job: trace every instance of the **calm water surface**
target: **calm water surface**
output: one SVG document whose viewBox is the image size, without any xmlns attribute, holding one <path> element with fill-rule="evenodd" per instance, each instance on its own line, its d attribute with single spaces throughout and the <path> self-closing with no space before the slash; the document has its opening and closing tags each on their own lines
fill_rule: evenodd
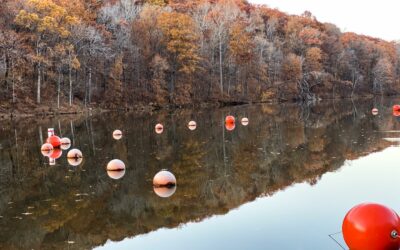
<svg viewBox="0 0 400 250">
<path fill-rule="evenodd" d="M 400 122 L 391 113 L 391 106 L 396 100 L 327 102 L 309 107 L 294 105 L 256 105 L 207 110 L 183 110 L 172 112 L 161 112 L 150 115 L 122 114 L 103 114 L 98 116 L 45 118 L 1 121 L 0 142 L 0 249 L 262 249 L 342 249 L 332 238 L 344 245 L 340 231 L 343 217 L 350 208 L 361 202 L 380 202 L 400 212 L 400 202 L 396 191 L 400 189 L 400 148 L 397 142 L 389 142 L 383 138 L 400 138 Z M 57 134 L 68 137 L 73 141 L 73 147 L 81 149 L 85 160 L 77 167 L 69 166 L 64 152 L 53 167 L 49 163 L 49 159 L 41 155 L 40 148 L 49 127 L 54 127 Z M 169 199 L 156 196 L 152 186 L 153 176 L 162 169 L 170 170 L 177 178 L 177 190 Z M 110 159 L 120 159 L 126 163 L 126 174 L 116 181 L 108 176 L 105 168 Z M 224 128 L 224 116 L 249 117 L 250 124 L 244 127 L 238 121 L 233 132 Z M 154 125 L 160 121 L 166 127 L 161 135 L 154 133 Z M 122 140 L 113 140 L 112 133 L 116 128 L 124 132 Z M 186 125 L 191 120 L 197 121 L 197 129 L 191 132 Z M 369 111 L 375 106 L 382 110 L 378 116 L 372 116 Z"/>
</svg>

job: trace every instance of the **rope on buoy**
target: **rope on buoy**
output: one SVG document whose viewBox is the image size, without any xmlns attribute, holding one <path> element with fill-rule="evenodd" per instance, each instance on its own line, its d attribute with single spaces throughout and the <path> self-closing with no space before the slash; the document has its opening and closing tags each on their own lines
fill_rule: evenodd
<svg viewBox="0 0 400 250">
<path fill-rule="evenodd" d="M 342 231 L 328 235 L 338 246 L 340 246 L 341 249 L 346 250 L 348 249 L 346 248 L 339 243 L 333 236 L 340 234 L 342 234 Z"/>
</svg>

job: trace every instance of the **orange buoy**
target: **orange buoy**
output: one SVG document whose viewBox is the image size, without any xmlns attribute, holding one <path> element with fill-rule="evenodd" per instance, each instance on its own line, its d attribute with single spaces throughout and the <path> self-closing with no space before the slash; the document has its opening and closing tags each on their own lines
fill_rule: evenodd
<svg viewBox="0 0 400 250">
<path fill-rule="evenodd" d="M 228 124 L 234 124 L 235 123 L 235 119 L 234 116 L 227 116 L 225 119 L 225 123 Z"/>
<path fill-rule="evenodd" d="M 189 130 L 194 131 L 197 127 L 197 123 L 194 121 L 190 121 L 188 124 L 188 126 Z"/>
<path fill-rule="evenodd" d="M 51 137 L 47 138 L 46 142 L 51 144 L 54 148 L 59 148 L 61 144 L 61 140 L 58 136 L 52 135 L 54 136 L 49 136 Z"/>
<path fill-rule="evenodd" d="M 76 167 L 80 165 L 83 161 L 83 158 L 67 158 L 67 160 L 69 164 L 70 165 L 74 167 Z"/>
<path fill-rule="evenodd" d="M 120 140 L 122 137 L 122 131 L 120 130 L 115 130 L 113 133 L 113 138 L 116 140 Z"/>
<path fill-rule="evenodd" d="M 175 193 L 176 189 L 176 179 L 174 175 L 170 172 L 165 170 L 162 170 L 155 175 L 153 179 L 153 189 L 156 194 L 160 197 L 165 198 L 167 198 L 171 196 Z"/>
<path fill-rule="evenodd" d="M 249 122 L 249 119 L 245 117 L 241 119 L 241 124 L 244 126 L 248 126 Z"/>
<path fill-rule="evenodd" d="M 228 131 L 233 131 L 235 128 L 235 123 L 227 123 L 226 122 L 225 127 Z"/>
<path fill-rule="evenodd" d="M 50 143 L 46 143 L 42 145 L 41 148 L 41 152 L 43 156 L 48 157 L 51 155 L 54 148 L 53 147 Z"/>
<path fill-rule="evenodd" d="M 393 111 L 400 111 L 400 105 L 394 105 L 393 107 Z"/>
<path fill-rule="evenodd" d="M 351 250 L 375 250 L 379 249 L 386 250 L 398 250 L 400 246 L 400 239 L 398 235 L 400 227 L 400 220 L 398 215 L 393 210 L 382 205 L 370 203 L 365 203 L 354 207 L 348 212 L 343 221 L 342 228 L 344 238 L 346 243 Z"/>
<path fill-rule="evenodd" d="M 82 152 L 78 149 L 72 149 L 68 152 L 67 157 L 69 159 L 76 159 L 83 158 L 83 156 Z"/>
<path fill-rule="evenodd" d="M 161 125 L 160 123 L 156 125 L 155 128 L 155 132 L 158 134 L 162 134 L 163 132 L 163 128 L 164 130 L 162 123 Z"/>
<path fill-rule="evenodd" d="M 62 151 L 61 149 L 57 149 L 57 148 L 53 150 L 49 157 L 49 158 L 54 159 L 59 159 L 62 155 Z"/>
</svg>

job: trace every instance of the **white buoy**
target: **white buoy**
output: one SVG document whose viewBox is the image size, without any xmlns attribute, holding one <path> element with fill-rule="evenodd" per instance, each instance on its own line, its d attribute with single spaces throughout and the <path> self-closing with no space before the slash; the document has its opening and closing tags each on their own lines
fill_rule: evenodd
<svg viewBox="0 0 400 250">
<path fill-rule="evenodd" d="M 194 121 L 190 121 L 188 124 L 188 126 L 189 130 L 193 131 L 196 130 L 197 126 L 197 123 Z"/>
<path fill-rule="evenodd" d="M 113 133 L 113 138 L 116 140 L 120 140 L 122 137 L 122 131 L 120 130 L 115 130 Z"/>
</svg>

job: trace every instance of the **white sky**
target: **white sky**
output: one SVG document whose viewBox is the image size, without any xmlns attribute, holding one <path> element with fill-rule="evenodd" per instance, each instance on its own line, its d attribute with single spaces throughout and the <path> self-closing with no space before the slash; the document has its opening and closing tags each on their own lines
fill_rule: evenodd
<svg viewBox="0 0 400 250">
<path fill-rule="evenodd" d="M 337 25 L 343 31 L 349 31 L 376 37 L 388 40 L 400 40 L 400 1 L 396 0 L 381 0 L 377 1 L 367 0 L 286 0 L 248 0 L 249 2 L 259 4 L 264 4 L 290 14 L 301 14 L 306 10 L 311 11 L 318 20 L 322 22 L 329 22 Z"/>
</svg>

